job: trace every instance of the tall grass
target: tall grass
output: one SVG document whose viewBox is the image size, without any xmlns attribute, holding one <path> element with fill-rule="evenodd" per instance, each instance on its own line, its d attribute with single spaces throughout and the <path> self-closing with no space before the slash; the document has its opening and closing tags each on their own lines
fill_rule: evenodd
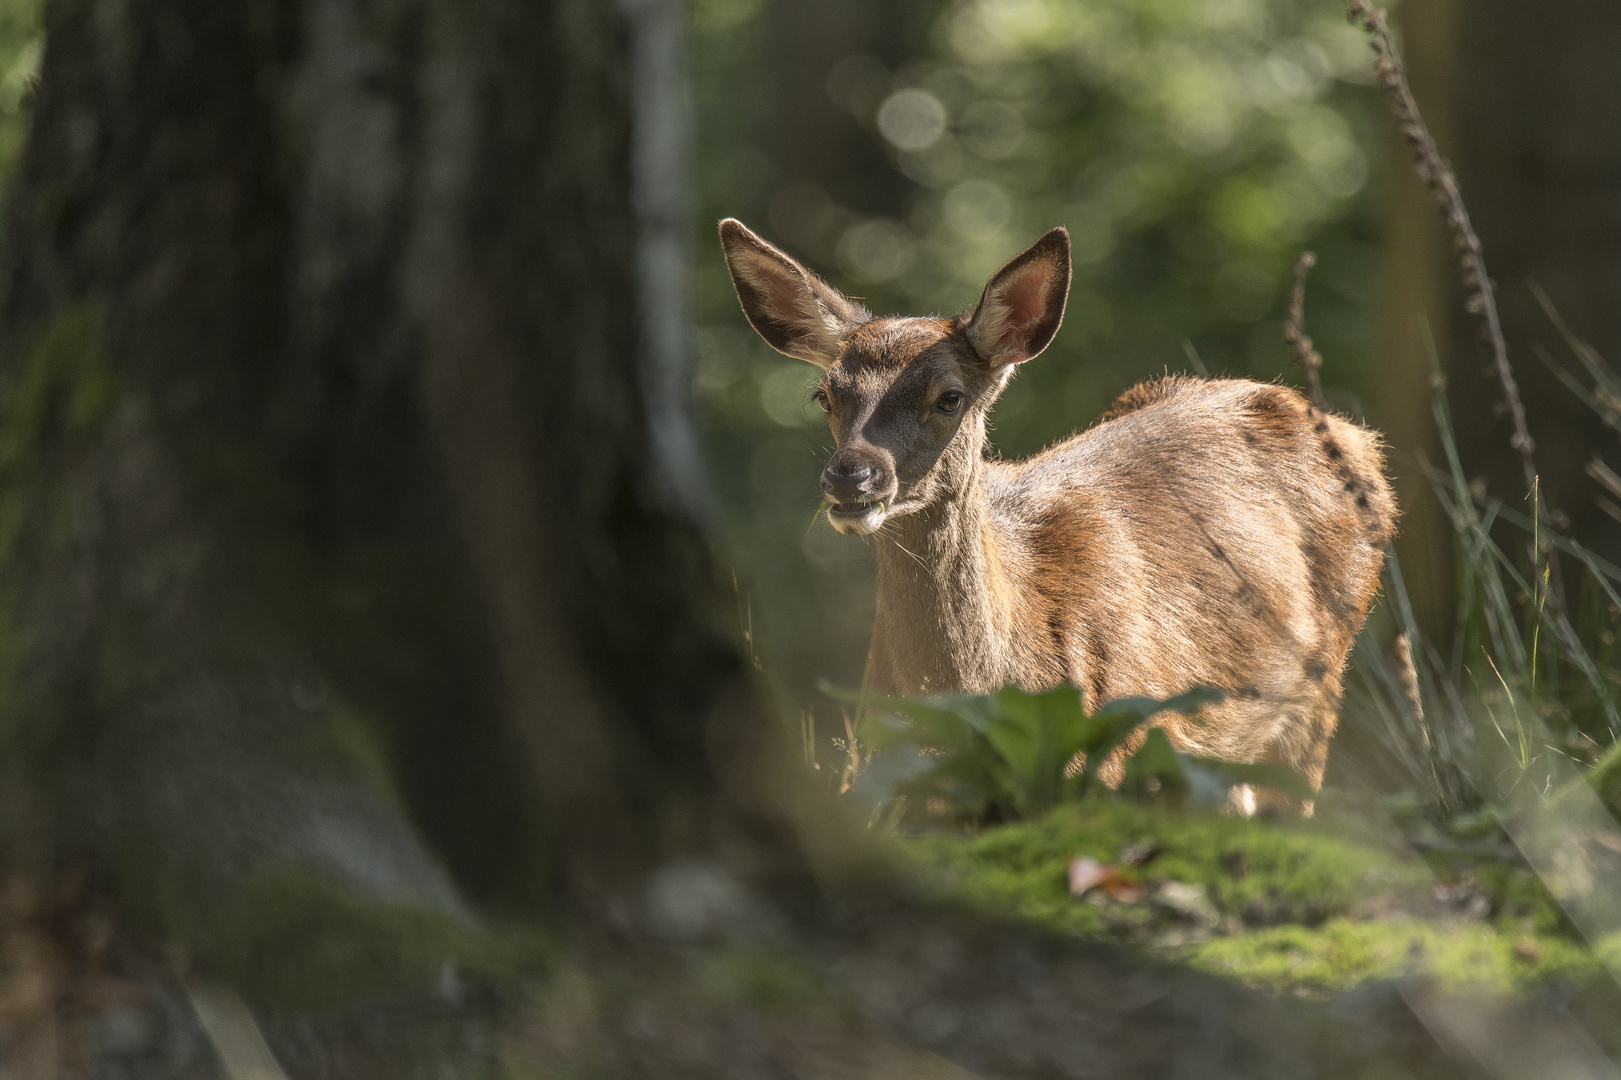
<svg viewBox="0 0 1621 1080">
<path fill-rule="evenodd" d="M 1445 458 L 1443 467 L 1420 461 L 1454 534 L 1457 608 L 1447 643 L 1426 642 L 1415 620 L 1395 554 L 1387 559 L 1384 589 L 1399 633 L 1399 664 L 1367 639 L 1360 650 L 1349 708 L 1360 709 L 1431 809 L 1442 814 L 1478 808 L 1500 786 L 1488 774 L 1504 757 L 1523 774 L 1545 753 L 1588 759 L 1621 736 L 1617 673 L 1612 665 L 1616 626 L 1621 617 L 1621 570 L 1554 530 L 1534 459 L 1534 444 L 1509 358 L 1481 245 L 1451 167 L 1440 155 L 1410 89 L 1406 69 L 1383 14 L 1370 0 L 1345 0 L 1351 19 L 1366 30 L 1375 57 L 1374 70 L 1401 135 L 1412 151 L 1415 172 L 1430 192 L 1452 238 L 1468 310 L 1478 318 L 1513 431 L 1509 440 L 1522 465 L 1529 515 L 1470 483 L 1460 460 L 1435 350 L 1430 342 L 1434 414 Z M 1611 426 L 1621 431 L 1621 378 L 1588 346 L 1576 339 L 1540 290 L 1538 300 L 1587 373 L 1591 385 L 1553 365 L 1562 382 Z M 1601 482 L 1613 477 L 1620 497 L 1621 479 L 1596 457 L 1588 472 Z"/>
<path fill-rule="evenodd" d="M 1347 695 L 1347 714 L 1369 725 L 1428 808 L 1441 817 L 1481 809 L 1496 786 L 1485 775 L 1506 756 L 1523 770 L 1541 754 L 1556 753 L 1587 763 L 1621 736 L 1621 674 L 1615 667 L 1616 630 L 1621 620 L 1621 569 L 1547 526 L 1543 501 L 1534 493 L 1521 510 L 1470 482 L 1461 461 L 1436 357 L 1431 349 L 1434 418 L 1445 460 L 1441 465 L 1418 461 L 1453 531 L 1456 607 L 1447 642 L 1428 640 L 1415 619 L 1401 565 L 1393 551 L 1387 556 L 1384 583 L 1388 624 L 1408 640 L 1411 669 L 1379 640 L 1391 631 L 1371 623 L 1358 650 Z M 1590 388 L 1568 372 L 1563 374 L 1580 401 L 1602 410 L 1612 387 L 1621 392 L 1621 380 L 1590 348 L 1577 352 L 1594 383 Z M 1416 683 L 1418 700 L 1413 702 L 1409 684 Z"/>
</svg>

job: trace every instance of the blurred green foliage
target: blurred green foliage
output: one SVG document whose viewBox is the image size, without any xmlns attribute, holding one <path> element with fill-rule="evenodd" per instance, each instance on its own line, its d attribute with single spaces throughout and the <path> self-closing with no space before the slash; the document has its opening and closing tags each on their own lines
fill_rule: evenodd
<svg viewBox="0 0 1621 1080">
<path fill-rule="evenodd" d="M 699 134 L 700 210 L 697 270 L 699 360 L 695 390 L 728 538 L 747 581 L 742 590 L 766 660 L 796 708 L 810 699 L 815 679 L 859 683 L 872 611 L 872 563 L 862 544 L 811 522 L 831 438 L 808 395 L 814 369 L 769 351 L 741 318 L 710 229 L 719 216 L 739 216 L 880 313 L 954 312 L 974 304 L 989 274 L 1055 223 L 1069 227 L 1075 246 L 1075 281 L 1064 326 L 1052 348 L 1020 372 L 994 413 L 996 450 L 1021 456 L 1091 422 L 1114 396 L 1143 377 L 1202 364 L 1211 371 L 1274 378 L 1287 369 L 1280 322 L 1294 257 L 1308 245 L 1321 255 L 1308 302 L 1312 333 L 1328 358 L 1327 380 L 1347 406 L 1373 373 L 1362 364 L 1371 347 L 1375 162 L 1388 131 L 1370 79 L 1369 47 L 1332 0 L 872 0 L 867 18 L 886 23 L 896 53 L 886 63 L 855 48 L 826 67 L 815 86 L 793 82 L 778 9 L 760 0 L 696 0 L 692 45 Z M 857 124 L 890 170 L 842 202 L 786 163 L 785 101 L 795 114 Z"/>
</svg>

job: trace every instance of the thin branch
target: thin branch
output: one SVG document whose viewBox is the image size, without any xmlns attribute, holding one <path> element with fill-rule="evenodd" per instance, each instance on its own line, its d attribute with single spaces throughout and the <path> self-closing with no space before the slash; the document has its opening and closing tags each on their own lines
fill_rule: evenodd
<svg viewBox="0 0 1621 1080">
<path fill-rule="evenodd" d="M 1308 250 L 1301 253 L 1294 266 L 1294 285 L 1285 320 L 1284 337 L 1293 349 L 1293 361 L 1303 372 L 1310 399 L 1320 410 L 1327 411 L 1328 405 L 1323 393 L 1320 378 L 1322 358 L 1305 330 L 1304 299 L 1306 279 L 1316 260 L 1315 254 Z"/>
<path fill-rule="evenodd" d="M 1527 495 L 1542 503 L 1533 456 L 1535 445 L 1527 426 L 1525 412 L 1507 354 L 1492 284 L 1485 265 L 1480 241 L 1473 228 L 1452 169 L 1441 156 L 1412 95 L 1405 68 L 1391 36 L 1384 14 L 1366 0 L 1346 0 L 1350 17 L 1368 32 L 1375 55 L 1375 71 L 1402 135 L 1413 150 L 1417 174 L 1431 192 L 1451 232 L 1466 293 L 1466 308 L 1481 319 L 1482 337 L 1489 348 L 1514 430 L 1509 443 L 1520 455 Z M 1549 520 L 1545 506 L 1539 506 L 1544 520 Z"/>
</svg>

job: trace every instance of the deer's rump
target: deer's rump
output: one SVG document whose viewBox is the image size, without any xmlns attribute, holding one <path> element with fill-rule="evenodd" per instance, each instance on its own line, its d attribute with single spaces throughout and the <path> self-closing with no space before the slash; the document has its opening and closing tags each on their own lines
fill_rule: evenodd
<svg viewBox="0 0 1621 1080">
<path fill-rule="evenodd" d="M 996 527 L 1007 530 L 1010 576 L 1030 587 L 1013 589 L 1028 666 L 1081 687 L 1091 705 L 1128 695 L 1166 696 L 1203 684 L 1226 691 L 1225 703 L 1205 709 L 1201 724 L 1170 716 L 1162 724 L 1180 746 L 1232 760 L 1274 759 L 1289 764 L 1317 785 L 1337 716 L 1341 670 L 1377 589 L 1380 566 L 1396 513 L 1375 435 L 1350 421 L 1320 412 L 1289 388 L 1240 380 L 1198 380 L 1176 377 L 1134 388 L 1097 425 L 1024 462 L 999 464 L 991 471 L 988 494 Z"/>
</svg>

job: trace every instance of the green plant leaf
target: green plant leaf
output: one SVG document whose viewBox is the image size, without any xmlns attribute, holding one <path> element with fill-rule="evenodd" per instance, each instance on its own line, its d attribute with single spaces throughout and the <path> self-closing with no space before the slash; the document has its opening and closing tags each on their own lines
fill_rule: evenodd
<svg viewBox="0 0 1621 1080">
<path fill-rule="evenodd" d="M 1185 791 L 1187 784 L 1180 756 L 1176 753 L 1162 729 L 1150 728 L 1143 743 L 1127 762 L 1119 793 L 1144 800 L 1157 796 L 1174 796 Z"/>
<path fill-rule="evenodd" d="M 1172 746 L 1162 730 L 1155 727 L 1149 731 L 1143 744 L 1127 763 L 1120 794 L 1141 799 L 1155 798 L 1175 802 L 1187 801 L 1199 806 L 1221 806 L 1227 802 L 1232 787 L 1243 783 L 1269 789 L 1297 799 L 1311 799 L 1316 794 L 1298 773 L 1275 763 L 1237 763 L 1179 753 Z"/>
<path fill-rule="evenodd" d="M 1097 725 L 1083 710 L 1077 688 L 1065 686 L 1034 695 L 1012 686 L 1002 689 L 993 698 L 998 715 L 985 729 L 985 737 L 1007 762 L 1015 787 L 1015 805 L 1022 816 L 1040 812 L 1060 802 L 1070 785 L 1066 773 L 1070 761 L 1084 748 Z"/>
<path fill-rule="evenodd" d="M 1170 711 L 1193 714 L 1203 705 L 1219 703 L 1226 696 L 1218 689 L 1207 687 L 1196 687 L 1180 695 L 1164 700 L 1143 697 L 1123 698 L 1106 703 L 1093 717 L 1105 725 L 1088 751 L 1088 772 L 1094 772 L 1097 765 L 1145 721 L 1162 711 Z"/>
<path fill-rule="evenodd" d="M 823 684 L 822 689 L 835 699 L 861 707 L 865 712 L 857 736 L 876 751 L 869 780 L 862 787 L 863 798 L 876 799 L 901 795 L 945 799 L 966 813 L 982 817 L 993 810 L 1028 818 L 1092 787 L 1098 765 L 1144 721 L 1163 710 L 1191 711 L 1221 698 L 1221 693 L 1203 687 L 1170 699 L 1134 698 L 1117 700 L 1089 715 L 1082 708 L 1080 692 L 1070 685 L 1036 693 L 1009 686 L 990 696 L 938 695 L 923 700 L 867 695 Z M 1169 781 L 1179 793 L 1188 787 L 1178 768 L 1172 768 Z M 1086 767 L 1078 777 L 1068 775 L 1076 755 L 1085 755 Z M 1218 785 L 1220 779 L 1202 776 L 1209 788 Z"/>
</svg>

